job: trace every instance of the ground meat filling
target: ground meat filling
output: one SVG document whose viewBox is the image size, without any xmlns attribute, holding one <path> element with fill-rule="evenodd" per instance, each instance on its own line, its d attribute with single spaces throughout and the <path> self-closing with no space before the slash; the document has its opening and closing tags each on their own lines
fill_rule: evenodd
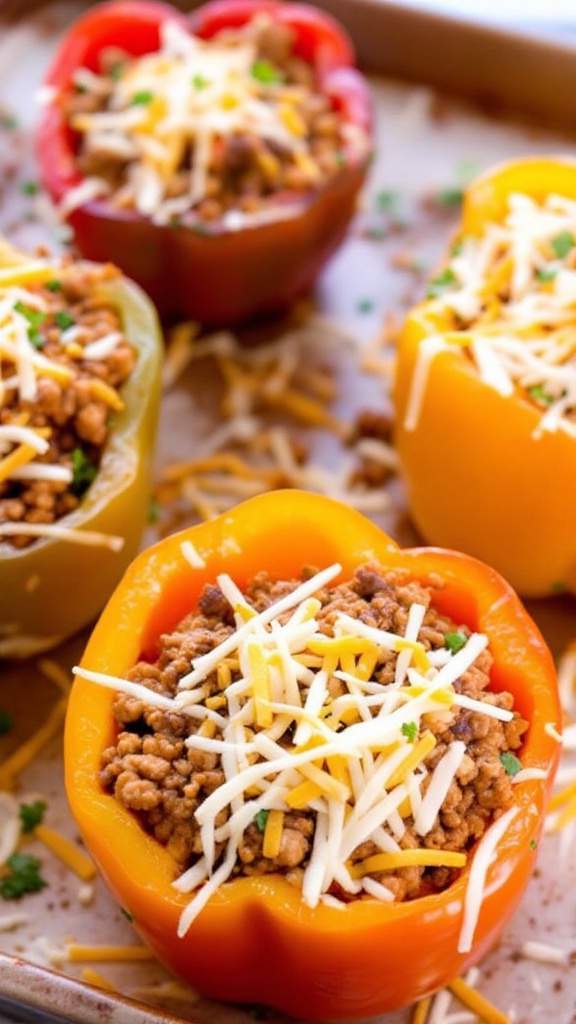
<svg viewBox="0 0 576 1024">
<path fill-rule="evenodd" d="M 203 854 L 195 810 L 226 780 L 218 754 L 186 747 L 186 738 L 200 726 L 186 715 L 153 707 L 130 695 L 116 694 L 114 709 L 119 731 L 115 743 L 103 753 L 101 785 L 138 816 L 144 828 L 171 852 L 183 872 Z M 402 850 L 424 846 L 436 850 L 469 851 L 493 820 L 512 800 L 512 782 L 502 755 L 519 749 L 527 724 L 518 714 L 505 723 L 477 711 L 454 706 L 421 716 L 419 733 L 432 732 L 437 743 L 423 763 L 430 774 L 454 740 L 464 741 L 466 751 L 432 829 L 425 836 L 417 835 L 410 813 L 403 815 L 405 829 L 399 843 Z M 399 571 L 383 575 L 377 567 L 363 566 L 350 582 L 317 593 L 322 605 L 316 616 L 322 633 L 333 637 L 335 619 L 342 612 L 371 626 L 403 636 L 411 606 L 416 602 L 427 607 L 418 638 L 428 652 L 446 648 L 455 635 L 464 644 L 470 631 L 439 615 L 432 605 L 432 592 Z M 164 695 L 175 695 L 179 679 L 189 671 L 191 660 L 213 649 L 235 630 L 232 608 L 216 585 L 205 588 L 197 611 L 189 615 L 171 633 L 160 637 L 158 657 L 153 664 L 143 661 L 136 665 L 128 677 Z M 264 856 L 263 841 L 266 813 L 260 812 L 242 834 L 234 873 L 247 876 L 279 871 L 298 886 L 312 850 L 316 818 L 314 810 L 286 808 L 279 851 L 272 857 Z M 397 900 L 411 899 L 447 888 L 458 874 L 455 868 L 412 866 L 374 873 L 374 878 L 385 885 Z M 454 685 L 454 691 L 510 711 L 514 702 L 511 693 L 489 691 L 491 656 L 486 649 Z M 245 596 L 258 613 L 295 588 L 299 581 L 275 581 L 262 572 L 246 587 Z M 371 678 L 385 689 L 394 683 L 397 654 L 383 650 Z M 218 709 L 226 703 L 221 679 L 215 671 L 206 680 L 206 705 Z M 350 859 L 352 865 L 380 851 L 371 840 L 355 848 Z M 337 696 L 343 684 L 333 675 L 329 684 L 331 696 Z M 333 885 L 330 893 L 346 900 L 354 897 Z M 227 819 L 227 810 L 220 812 L 218 825 Z M 239 676 L 232 670 L 230 682 Z"/>
<path fill-rule="evenodd" d="M 339 174 L 348 159 L 365 159 L 370 146 L 365 131 L 345 122 L 328 97 L 321 92 L 312 66 L 294 54 L 294 31 L 261 15 L 241 29 L 223 30 L 209 41 L 193 40 L 173 23 L 163 34 L 159 52 L 135 59 L 118 50 L 103 49 L 97 74 L 79 68 L 74 79 L 75 90 L 64 97 L 66 117 L 77 138 L 78 167 L 95 192 L 119 206 L 134 209 L 160 223 L 209 224 L 232 212 L 250 216 L 287 199 L 315 189 Z M 85 182 L 78 195 L 86 202 Z"/>
<path fill-rule="evenodd" d="M 108 437 L 114 410 L 122 407 L 121 389 L 135 367 L 136 351 L 125 337 L 117 310 L 99 295 L 98 287 L 119 275 L 113 267 L 84 267 L 70 263 L 57 270 L 51 280 L 0 290 L 0 300 L 7 347 L 0 347 L 0 523 L 53 524 L 77 508 L 97 473 Z M 23 427 L 47 441 L 46 451 L 36 453 L 23 469 L 9 470 L 5 461 L 12 457 L 19 445 L 10 428 Z M 40 354 L 42 361 L 33 366 L 33 379 L 22 382 L 10 332 L 24 331 L 31 352 Z M 21 549 L 35 542 L 34 536 L 17 534 L 3 537 L 2 541 Z M 59 479 L 49 478 L 53 467 L 58 467 Z M 94 344 L 101 341 L 100 351 Z"/>
</svg>

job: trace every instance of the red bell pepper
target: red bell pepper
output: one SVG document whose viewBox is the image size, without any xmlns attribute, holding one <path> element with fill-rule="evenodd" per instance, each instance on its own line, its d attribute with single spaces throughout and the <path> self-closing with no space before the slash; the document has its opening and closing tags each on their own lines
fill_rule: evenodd
<svg viewBox="0 0 576 1024">
<path fill-rule="evenodd" d="M 319 91 L 330 97 L 334 109 L 349 123 L 365 131 L 368 140 L 362 157 L 348 153 L 345 165 L 324 184 L 286 198 L 295 208 L 294 215 L 232 231 L 215 220 L 200 233 L 190 227 L 159 225 L 137 211 L 120 209 L 105 199 L 95 199 L 75 208 L 67 217 L 80 252 L 90 258 L 112 260 L 146 289 L 162 313 L 188 316 L 208 325 L 237 323 L 257 315 L 282 310 L 312 287 L 322 268 L 342 240 L 355 209 L 357 196 L 364 181 L 371 153 L 371 92 L 365 79 L 353 65 L 354 51 L 346 33 L 330 16 L 306 4 L 266 0 L 213 0 L 187 17 L 160 0 L 110 0 L 94 7 L 76 21 L 57 50 L 44 84 L 56 92 L 41 115 L 37 136 L 37 147 L 42 183 L 57 205 L 83 178 L 77 159 L 77 141 L 65 113 L 65 100 L 72 90 L 74 72 L 81 67 L 97 70 L 102 49 L 116 46 L 135 58 L 158 50 L 162 24 L 171 19 L 207 40 L 223 29 L 240 27 L 264 11 L 273 21 L 293 29 L 295 54 L 312 66 Z"/>
</svg>

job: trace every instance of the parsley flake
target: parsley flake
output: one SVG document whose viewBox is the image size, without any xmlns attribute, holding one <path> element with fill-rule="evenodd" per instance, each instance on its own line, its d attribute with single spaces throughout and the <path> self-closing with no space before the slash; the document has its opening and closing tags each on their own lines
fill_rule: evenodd
<svg viewBox="0 0 576 1024">
<path fill-rule="evenodd" d="M 0 709 L 0 735 L 5 735 L 10 732 L 12 725 L 12 717 L 10 713 L 4 709 Z"/>
<path fill-rule="evenodd" d="M 537 849 L 537 843 L 535 839 L 531 839 L 529 844 L 530 848 L 530 849 L 535 850 Z"/>
<path fill-rule="evenodd" d="M 154 96 L 153 92 L 149 90 L 141 90 L 133 95 L 130 101 L 130 105 L 141 105 L 145 106 L 150 104 L 153 100 Z"/>
<path fill-rule="evenodd" d="M 520 761 L 515 755 L 508 751 L 506 752 L 502 752 L 499 756 L 500 761 L 507 774 L 512 777 L 516 775 L 522 768 L 522 765 Z"/>
<path fill-rule="evenodd" d="M 147 516 L 147 520 L 149 524 L 153 524 L 158 522 L 160 518 L 161 508 L 160 502 L 155 499 L 151 499 L 148 505 Z"/>
<path fill-rule="evenodd" d="M 565 258 L 575 246 L 576 242 L 573 234 L 568 231 L 563 231 L 549 241 L 555 255 L 560 259 Z"/>
<path fill-rule="evenodd" d="M 444 641 L 445 648 L 455 655 L 459 651 L 466 645 L 468 638 L 465 634 L 460 631 L 453 631 L 445 634 Z"/>
<path fill-rule="evenodd" d="M 35 827 L 41 823 L 47 806 L 45 802 L 39 800 L 29 804 L 21 804 L 19 808 L 19 814 L 22 825 L 22 831 L 25 833 L 31 832 Z"/>
<path fill-rule="evenodd" d="M 72 450 L 72 466 L 73 478 L 71 488 L 76 495 L 80 495 L 84 493 L 95 478 L 98 471 L 97 467 L 79 446 Z"/>
<path fill-rule="evenodd" d="M 46 887 L 47 883 L 40 873 L 42 865 L 38 859 L 30 854 L 20 853 L 15 853 L 8 858 L 5 866 L 7 870 L 0 879 L 0 896 L 7 900 L 18 899 L 27 893 L 37 892 Z"/>
<path fill-rule="evenodd" d="M 196 90 L 200 90 L 206 87 L 210 84 L 207 78 L 200 74 L 195 74 L 192 79 L 192 85 Z"/>
<path fill-rule="evenodd" d="M 356 307 L 359 313 L 367 313 L 371 312 L 374 308 L 375 303 L 373 299 L 367 298 L 363 298 L 358 300 Z"/>
<path fill-rule="evenodd" d="M 24 195 L 30 196 L 34 196 L 38 194 L 39 190 L 39 184 L 35 181 L 27 181 L 22 183 L 21 190 Z"/>
<path fill-rule="evenodd" d="M 8 131 L 14 131 L 19 128 L 19 123 L 18 119 L 14 116 L 9 114 L 0 114 L 0 126 Z"/>
<path fill-rule="evenodd" d="M 52 279 L 44 283 L 44 287 L 53 293 L 58 292 L 62 289 L 62 282 L 57 279 Z"/>
<path fill-rule="evenodd" d="M 553 397 L 547 392 L 545 390 L 542 384 L 536 385 L 529 388 L 527 392 L 530 398 L 536 402 L 549 405 L 553 402 Z"/>
<path fill-rule="evenodd" d="M 285 77 L 270 61 L 264 60 L 256 60 L 252 66 L 251 71 L 252 77 L 261 84 L 276 84 L 284 81 Z"/>
<path fill-rule="evenodd" d="M 458 206 L 460 206 L 463 200 L 463 189 L 460 187 L 447 187 L 440 190 L 437 194 L 437 201 L 438 205 L 444 208 L 452 208 Z"/>
<path fill-rule="evenodd" d="M 413 722 L 406 722 L 401 725 L 401 732 L 410 742 L 414 742 L 416 740 L 418 733 L 418 726 L 416 722 L 412 721 Z"/>
<path fill-rule="evenodd" d="M 66 330 L 75 324 L 75 318 L 68 310 L 60 310 L 55 313 L 54 319 L 61 332 Z"/>
<path fill-rule="evenodd" d="M 266 824 L 269 814 L 269 810 L 265 809 L 260 809 L 255 816 L 255 823 L 257 828 L 259 832 L 263 833 L 265 830 Z"/>
<path fill-rule="evenodd" d="M 542 283 L 546 283 L 555 279 L 558 273 L 558 268 L 550 264 L 539 268 L 536 272 L 536 279 Z"/>
<path fill-rule="evenodd" d="M 47 313 L 28 306 L 19 300 L 14 303 L 14 310 L 22 315 L 28 322 L 28 337 L 32 345 L 36 348 L 42 348 L 45 343 L 45 339 L 37 328 L 46 320 Z"/>
<path fill-rule="evenodd" d="M 427 298 L 435 298 L 441 296 L 447 290 L 455 286 L 459 282 L 453 270 L 448 267 L 429 282 L 426 294 Z"/>
</svg>

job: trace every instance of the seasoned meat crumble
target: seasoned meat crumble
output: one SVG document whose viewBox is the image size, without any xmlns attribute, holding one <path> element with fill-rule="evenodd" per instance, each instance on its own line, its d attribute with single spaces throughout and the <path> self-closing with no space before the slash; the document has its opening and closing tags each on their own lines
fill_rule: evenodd
<svg viewBox="0 0 576 1024">
<path fill-rule="evenodd" d="M 101 785 L 137 815 L 143 827 L 170 851 L 182 872 L 203 854 L 200 829 L 194 813 L 226 780 L 219 753 L 195 748 L 185 743 L 190 734 L 205 728 L 200 718 L 147 704 L 138 697 L 118 692 L 113 707 L 119 730 L 115 742 L 102 755 Z M 420 768 L 425 774 L 421 788 L 425 795 L 433 771 L 454 741 L 465 743 L 465 751 L 432 828 L 424 835 L 417 833 L 410 808 L 399 807 L 402 821 L 396 835 L 400 850 L 419 848 L 468 852 L 495 818 L 511 801 L 512 782 L 500 755 L 519 750 L 528 724 L 516 713 L 504 722 L 475 709 L 439 703 L 438 710 L 425 713 L 411 731 L 411 743 L 431 733 L 435 742 Z M 439 614 L 433 607 L 433 591 L 410 578 L 405 571 L 384 572 L 376 566 L 362 566 L 351 581 L 316 592 L 320 605 L 316 617 L 321 635 L 333 638 L 338 617 L 344 614 L 377 629 L 404 637 L 412 606 L 425 606 L 418 639 L 426 653 L 447 651 L 454 643 L 465 647 L 470 631 Z M 233 609 L 217 584 L 205 587 L 197 608 L 168 633 L 160 637 L 156 661 L 139 661 L 128 677 L 158 694 L 173 697 L 180 681 L 190 670 L 191 662 L 224 642 L 236 629 Z M 242 833 L 234 873 L 248 875 L 280 872 L 298 886 L 310 857 L 316 824 L 315 809 L 285 807 L 281 840 L 275 856 L 266 856 L 262 846 L 267 814 L 260 811 Z M 445 889 L 456 878 L 457 868 L 416 865 L 373 873 L 397 900 L 408 900 Z M 491 654 L 486 648 L 454 683 L 454 692 L 509 712 L 514 702 L 511 693 L 490 691 Z M 274 580 L 264 571 L 251 579 L 243 594 L 258 614 L 296 588 L 301 580 Z M 204 679 L 203 705 L 217 711 L 226 707 L 226 687 L 240 678 L 239 666 L 230 656 Z M 377 692 L 394 688 L 399 653 L 381 648 L 369 680 Z M 352 867 L 382 849 L 370 840 L 355 847 L 350 858 Z M 345 692 L 344 683 L 333 673 L 327 686 L 332 701 Z M 333 883 L 330 893 L 346 900 L 354 897 Z M 289 747 L 293 740 L 293 726 L 279 742 Z M 217 826 L 228 820 L 226 808 L 217 816 Z M 305 569 L 301 579 L 311 578 L 313 570 Z"/>
</svg>

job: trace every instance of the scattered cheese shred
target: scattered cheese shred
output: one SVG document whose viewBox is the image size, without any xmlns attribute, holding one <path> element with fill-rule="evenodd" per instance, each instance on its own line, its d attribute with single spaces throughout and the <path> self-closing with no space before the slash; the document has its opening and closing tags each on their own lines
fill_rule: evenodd
<svg viewBox="0 0 576 1024">
<path fill-rule="evenodd" d="M 264 832 L 262 852 L 264 857 L 271 859 L 278 857 L 281 847 L 284 824 L 284 814 L 283 810 L 273 809 L 269 811 Z"/>
<path fill-rule="evenodd" d="M 473 1012 L 486 1024 L 511 1024 L 511 1018 L 501 1011 L 469 984 L 461 978 L 457 978 L 448 984 L 449 989 L 463 1005 L 467 1007 Z"/>
<path fill-rule="evenodd" d="M 56 734 L 62 725 L 67 706 L 67 698 L 62 698 L 54 705 L 43 725 L 10 756 L 0 766 L 0 788 L 8 789 L 12 788 L 18 775 L 32 762 Z"/>
<path fill-rule="evenodd" d="M 104 976 L 99 972 L 92 968 L 84 967 L 81 972 L 81 980 L 88 984 L 108 992 L 114 993 L 118 991 L 117 986 L 109 979 Z"/>
<path fill-rule="evenodd" d="M 66 959 L 71 963 L 80 963 L 93 961 L 108 962 L 125 962 L 154 960 L 154 955 L 151 950 L 143 946 L 131 946 L 111 945 L 81 944 L 73 942 L 66 945 Z"/>
<path fill-rule="evenodd" d="M 39 824 L 34 830 L 34 835 L 83 881 L 89 881 L 96 876 L 96 868 L 91 859 L 61 833 L 43 824 Z"/>
</svg>

